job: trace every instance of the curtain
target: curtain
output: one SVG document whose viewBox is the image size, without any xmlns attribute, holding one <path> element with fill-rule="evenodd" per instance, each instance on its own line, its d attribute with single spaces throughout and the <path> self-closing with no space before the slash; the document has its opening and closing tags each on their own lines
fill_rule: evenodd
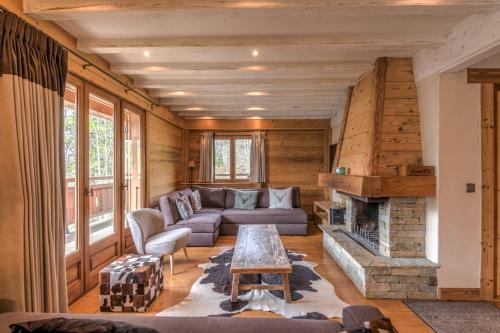
<svg viewBox="0 0 500 333">
<path fill-rule="evenodd" d="M 63 116 L 63 98 L 67 69 L 67 52 L 51 38 L 11 13 L 0 13 L 0 132 L 2 137 L 0 145 L 2 153 L 0 184 L 1 188 L 0 201 L 0 240 L 2 255 L 0 281 L 0 310 L 55 312 L 66 312 L 67 308 L 64 245 L 64 169 L 62 124 Z"/>
<path fill-rule="evenodd" d="M 212 182 L 213 178 L 213 171 L 214 165 L 213 161 L 214 149 L 214 132 L 203 132 L 200 136 L 200 157 L 199 180 L 201 182 Z"/>
<path fill-rule="evenodd" d="M 250 172 L 250 182 L 266 182 L 266 174 L 265 167 L 266 169 L 265 156 L 265 138 L 266 134 L 263 132 L 253 132 L 252 135 L 252 139 L 250 155 L 250 165 L 251 163 Z"/>
</svg>

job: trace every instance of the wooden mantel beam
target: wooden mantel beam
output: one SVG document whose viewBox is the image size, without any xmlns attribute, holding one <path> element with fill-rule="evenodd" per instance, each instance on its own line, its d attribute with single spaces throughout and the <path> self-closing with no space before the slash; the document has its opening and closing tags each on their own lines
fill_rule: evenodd
<svg viewBox="0 0 500 333">
<path fill-rule="evenodd" d="M 197 0 L 172 0 L 168 1 L 148 0 L 137 1 L 129 0 L 82 0 L 78 1 L 56 0 L 23 0 L 24 12 L 36 18 L 46 20 L 71 19 L 88 14 L 108 12 L 143 11 L 205 10 L 244 10 L 267 9 L 316 8 L 335 11 L 342 15 L 346 10 L 356 13 L 365 13 L 363 9 L 367 8 L 386 13 L 394 12 L 394 8 L 408 8 L 416 14 L 418 9 L 434 10 L 439 7 L 452 13 L 461 8 L 475 6 L 496 6 L 499 2 L 492 0 L 442 0 L 438 1 L 420 0 L 353 0 L 349 1 L 341 0 L 275 0 L 271 1 L 265 0 L 246 1 Z"/>
</svg>

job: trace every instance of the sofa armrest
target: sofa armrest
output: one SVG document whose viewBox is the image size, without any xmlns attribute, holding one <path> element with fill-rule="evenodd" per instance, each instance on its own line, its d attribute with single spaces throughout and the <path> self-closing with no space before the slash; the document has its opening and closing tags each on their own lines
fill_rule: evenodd
<svg viewBox="0 0 500 333">
<path fill-rule="evenodd" d="M 353 305 L 343 309 L 343 325 L 348 328 L 351 327 L 356 327 L 364 322 L 376 319 L 384 318 L 385 317 L 376 307 L 368 305 Z"/>
</svg>

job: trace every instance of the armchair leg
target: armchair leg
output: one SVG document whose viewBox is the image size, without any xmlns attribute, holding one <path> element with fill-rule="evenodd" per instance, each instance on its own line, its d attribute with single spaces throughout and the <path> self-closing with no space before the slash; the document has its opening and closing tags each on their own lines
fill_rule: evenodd
<svg viewBox="0 0 500 333">
<path fill-rule="evenodd" d="M 170 257 L 170 272 L 173 277 L 174 274 L 174 258 L 172 253 L 169 257 Z"/>
<path fill-rule="evenodd" d="M 183 250 L 187 261 L 188 260 L 189 260 L 188 254 L 187 251 L 187 247 L 184 247 Z"/>
</svg>

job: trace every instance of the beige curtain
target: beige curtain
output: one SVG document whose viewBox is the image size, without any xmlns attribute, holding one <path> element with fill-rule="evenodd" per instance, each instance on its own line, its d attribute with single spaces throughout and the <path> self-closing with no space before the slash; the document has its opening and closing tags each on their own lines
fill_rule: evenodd
<svg viewBox="0 0 500 333">
<path fill-rule="evenodd" d="M 214 147 L 214 132 L 203 132 L 200 136 L 200 157 L 199 180 L 201 182 L 212 182 L 213 178 L 213 171 L 214 167 L 213 163 Z"/>
<path fill-rule="evenodd" d="M 0 310 L 21 311 L 63 312 L 67 310 L 64 246 L 64 204 L 63 200 L 64 168 L 62 136 L 63 96 L 67 70 L 67 53 L 53 40 L 11 13 L 0 13 L 0 132 L 2 137 L 0 145 L 1 152 L 0 199 L 0 239 L 2 258 L 0 264 Z"/>
<path fill-rule="evenodd" d="M 251 170 L 250 171 L 250 182 L 266 182 L 266 176 L 265 145 L 265 138 L 266 134 L 263 132 L 253 132 L 252 135 L 252 139 L 250 159 Z"/>
</svg>

